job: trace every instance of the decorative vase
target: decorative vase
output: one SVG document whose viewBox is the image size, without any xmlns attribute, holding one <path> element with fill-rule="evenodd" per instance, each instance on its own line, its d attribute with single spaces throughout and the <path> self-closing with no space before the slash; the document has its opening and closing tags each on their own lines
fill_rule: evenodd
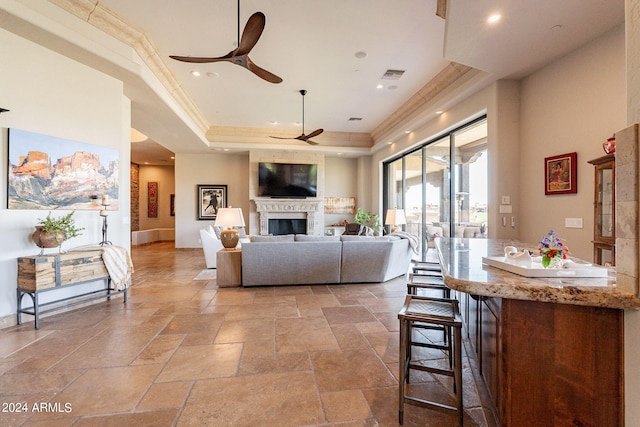
<svg viewBox="0 0 640 427">
<path fill-rule="evenodd" d="M 606 154 L 610 154 L 615 153 L 616 147 L 616 142 L 615 135 L 610 138 L 608 138 L 607 142 L 603 143 L 603 150 L 604 150 Z"/>
<path fill-rule="evenodd" d="M 555 256 L 551 258 L 550 257 L 548 265 L 544 268 L 555 269 L 559 269 L 563 268 L 564 262 L 562 256 Z"/>
<path fill-rule="evenodd" d="M 35 226 L 36 230 L 32 235 L 32 239 L 35 244 L 42 249 L 47 248 L 55 248 L 61 246 L 62 242 L 64 241 L 65 237 L 64 233 L 59 231 L 55 232 L 45 232 L 43 226 Z"/>
</svg>

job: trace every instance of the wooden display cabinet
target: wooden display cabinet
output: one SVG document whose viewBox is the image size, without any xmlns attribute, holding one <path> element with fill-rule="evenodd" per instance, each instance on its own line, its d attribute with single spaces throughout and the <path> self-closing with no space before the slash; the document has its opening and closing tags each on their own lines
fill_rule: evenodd
<svg viewBox="0 0 640 427">
<path fill-rule="evenodd" d="M 601 265 L 611 266 L 615 266 L 615 154 L 611 154 L 588 161 L 595 166 L 594 207 L 594 236 L 593 240 L 594 248 L 594 263 Z"/>
</svg>

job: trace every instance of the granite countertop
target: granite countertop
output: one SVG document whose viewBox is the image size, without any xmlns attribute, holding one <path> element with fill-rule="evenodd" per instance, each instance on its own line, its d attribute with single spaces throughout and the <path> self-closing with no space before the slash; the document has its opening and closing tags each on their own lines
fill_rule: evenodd
<svg viewBox="0 0 640 427">
<path fill-rule="evenodd" d="M 483 239 L 437 238 L 436 245 L 446 284 L 451 289 L 471 294 L 491 297 L 579 305 L 624 309 L 640 309 L 640 299 L 637 295 L 622 291 L 616 287 L 615 268 L 610 268 L 608 278 L 571 278 L 567 277 L 533 278 L 521 276 L 498 268 L 483 264 L 482 257 L 493 256 L 504 256 L 504 246 L 514 246 L 519 249 L 526 248 L 532 249 L 537 246 L 511 240 Z"/>
</svg>

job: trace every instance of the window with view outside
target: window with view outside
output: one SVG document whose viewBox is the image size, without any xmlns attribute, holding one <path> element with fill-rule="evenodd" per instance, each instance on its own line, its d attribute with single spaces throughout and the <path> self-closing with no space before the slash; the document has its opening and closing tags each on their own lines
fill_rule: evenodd
<svg viewBox="0 0 640 427">
<path fill-rule="evenodd" d="M 385 165 L 387 176 L 385 192 L 387 196 L 385 209 L 392 208 L 404 208 L 406 217 L 405 230 L 420 237 L 422 259 L 435 256 L 435 252 L 431 251 L 435 246 L 434 239 L 438 237 L 459 237 L 482 238 L 487 236 L 487 160 L 488 156 L 485 118 L 425 144 L 418 149 L 407 153 Z"/>
</svg>

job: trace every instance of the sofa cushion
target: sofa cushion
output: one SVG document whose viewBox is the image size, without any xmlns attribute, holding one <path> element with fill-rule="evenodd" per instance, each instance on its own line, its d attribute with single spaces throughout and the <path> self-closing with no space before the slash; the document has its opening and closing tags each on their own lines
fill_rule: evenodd
<svg viewBox="0 0 640 427">
<path fill-rule="evenodd" d="M 340 236 L 324 236 L 310 235 L 298 234 L 296 235 L 295 236 L 295 241 L 301 242 L 306 241 L 340 241 Z"/>
<path fill-rule="evenodd" d="M 347 235 L 343 235 L 339 237 L 341 241 L 359 241 L 363 242 L 368 241 L 386 241 L 396 240 L 400 239 L 396 236 L 361 236 Z"/>
<path fill-rule="evenodd" d="M 371 239 L 361 239 L 342 242 L 342 249 L 340 283 L 347 283 L 383 282 L 407 273 L 412 255 L 408 239 L 401 239 L 390 241 L 383 241 Z"/>
<path fill-rule="evenodd" d="M 340 283 L 342 241 L 277 242 L 279 241 L 256 243 L 250 242 L 242 246 L 242 286 L 285 285 L 295 285 L 329 283 Z"/>
<path fill-rule="evenodd" d="M 288 235 L 265 236 L 250 236 L 250 242 L 256 243 L 265 242 L 294 242 L 294 237 L 293 233 Z"/>
</svg>

